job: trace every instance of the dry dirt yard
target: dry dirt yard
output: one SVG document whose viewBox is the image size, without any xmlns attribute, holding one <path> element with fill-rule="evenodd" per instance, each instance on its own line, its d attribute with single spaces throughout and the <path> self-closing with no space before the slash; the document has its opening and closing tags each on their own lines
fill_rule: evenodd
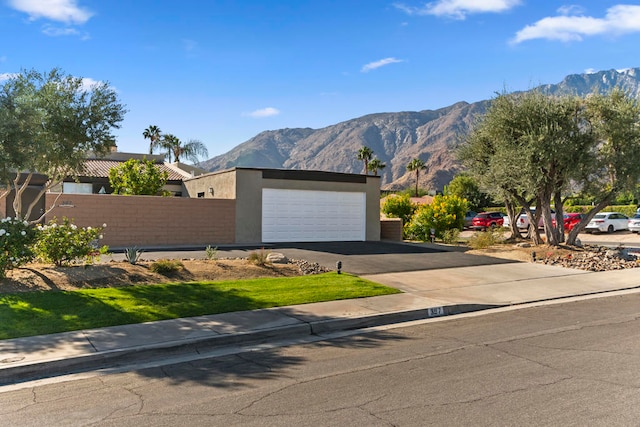
<svg viewBox="0 0 640 427">
<path fill-rule="evenodd" d="M 0 294 L 44 290 L 73 290 L 85 288 L 112 287 L 169 282 L 211 280 L 216 281 L 270 277 L 287 277 L 303 275 L 302 270 L 318 272 L 327 270 L 319 266 L 303 261 L 286 264 L 269 264 L 261 267 L 251 263 L 246 259 L 220 259 L 218 260 L 181 260 L 183 267 L 179 272 L 166 276 L 152 272 L 149 268 L 151 261 L 146 261 L 133 265 L 123 261 L 111 261 L 99 264 L 84 266 L 57 267 L 43 264 L 32 264 L 9 271 L 6 279 L 0 279 Z M 582 248 L 565 247 L 553 248 L 543 245 L 535 247 L 522 247 L 512 244 L 501 244 L 485 249 L 469 250 L 465 253 L 503 258 L 532 263 L 532 252 L 536 252 L 536 262 L 593 271 L 640 267 L 640 262 L 634 257 L 624 260 L 622 252 L 601 247 L 586 245 Z"/>
<path fill-rule="evenodd" d="M 9 271 L 6 278 L 0 280 L 0 293 L 9 293 L 42 290 L 73 290 L 85 288 L 112 287 L 126 286 L 136 284 L 165 283 L 169 282 L 211 280 L 218 281 L 270 277 L 280 277 L 297 276 L 302 274 L 297 264 L 273 264 L 262 266 L 258 266 L 245 259 L 230 259 L 228 260 L 181 260 L 183 268 L 177 272 L 168 276 L 155 273 L 149 269 L 151 262 L 141 262 L 135 265 L 125 262 L 109 262 L 85 266 L 81 265 L 65 267 L 55 267 L 51 265 L 32 263 L 20 268 Z"/>
</svg>

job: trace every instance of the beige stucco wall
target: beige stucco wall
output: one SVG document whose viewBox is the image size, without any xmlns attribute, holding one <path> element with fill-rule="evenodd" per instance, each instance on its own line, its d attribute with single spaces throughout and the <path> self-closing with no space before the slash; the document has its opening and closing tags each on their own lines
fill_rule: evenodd
<svg viewBox="0 0 640 427">
<path fill-rule="evenodd" d="M 197 198 L 197 193 L 204 193 L 204 198 L 231 199 L 236 199 L 236 175 L 235 170 L 229 170 L 225 171 L 215 172 L 198 176 L 183 182 L 183 185 L 186 191 L 183 191 L 183 197 Z M 213 195 L 209 192 L 210 187 L 213 191 Z"/>
</svg>

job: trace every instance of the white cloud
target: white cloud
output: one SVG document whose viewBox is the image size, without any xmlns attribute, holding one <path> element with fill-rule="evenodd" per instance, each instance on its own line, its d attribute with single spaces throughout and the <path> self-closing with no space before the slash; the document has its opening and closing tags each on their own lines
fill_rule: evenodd
<svg viewBox="0 0 640 427">
<path fill-rule="evenodd" d="M 44 25 L 42 31 L 45 35 L 53 37 L 78 35 L 79 34 L 78 30 L 70 27 L 66 27 L 62 28 L 49 25 Z"/>
<path fill-rule="evenodd" d="M 608 9 L 604 18 L 596 18 L 582 15 L 578 9 L 562 9 L 558 11 L 564 15 L 553 17 L 546 17 L 518 31 L 512 42 L 516 44 L 527 40 L 542 39 L 565 41 L 582 41 L 584 37 L 598 35 L 617 35 L 634 32 L 640 32 L 640 6 L 634 5 L 617 5 Z M 567 15 L 567 13 L 577 13 L 573 15 Z"/>
<path fill-rule="evenodd" d="M 391 57 L 387 58 L 386 58 L 366 64 L 361 68 L 361 72 L 365 73 L 370 71 L 390 64 L 404 62 L 403 60 L 398 59 Z"/>
<path fill-rule="evenodd" d="M 598 72 L 599 71 L 593 68 L 589 68 L 584 71 L 585 74 L 594 74 Z"/>
<path fill-rule="evenodd" d="M 265 108 L 256 110 L 252 112 L 248 113 L 244 113 L 243 115 L 255 118 L 261 118 L 275 116 L 280 114 L 280 111 L 278 109 L 271 107 L 267 107 Z"/>
<path fill-rule="evenodd" d="M 427 3 L 421 7 L 408 6 L 401 3 L 395 3 L 394 6 L 399 9 L 410 15 L 426 15 L 443 16 L 461 20 L 465 19 L 467 15 L 482 13 L 498 13 L 507 11 L 519 5 L 522 0 L 438 0 L 436 1 Z"/>
<path fill-rule="evenodd" d="M 19 11 L 27 13 L 32 21 L 42 18 L 60 22 L 76 24 L 82 24 L 88 21 L 94 15 L 88 9 L 78 6 L 78 0 L 8 0 L 9 6 Z"/>
</svg>

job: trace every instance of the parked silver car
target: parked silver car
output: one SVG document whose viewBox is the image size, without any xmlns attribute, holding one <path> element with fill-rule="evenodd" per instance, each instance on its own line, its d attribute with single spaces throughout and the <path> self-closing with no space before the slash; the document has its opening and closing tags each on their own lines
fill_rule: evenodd
<svg viewBox="0 0 640 427">
<path fill-rule="evenodd" d="M 640 213 L 636 213 L 633 217 L 629 218 L 628 223 L 628 228 L 632 233 L 636 233 L 640 232 Z"/>
<path fill-rule="evenodd" d="M 588 233 L 595 232 L 606 232 L 611 233 L 615 231 L 628 229 L 629 218 L 624 214 L 617 212 L 601 212 L 596 214 L 586 227 L 584 231 Z"/>
</svg>

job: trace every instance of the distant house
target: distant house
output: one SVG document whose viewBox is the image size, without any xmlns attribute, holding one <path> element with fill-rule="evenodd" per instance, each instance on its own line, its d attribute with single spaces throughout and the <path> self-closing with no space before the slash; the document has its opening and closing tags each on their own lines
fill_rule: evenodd
<svg viewBox="0 0 640 427">
<path fill-rule="evenodd" d="M 91 156 L 85 161 L 83 170 L 76 178 L 70 177 L 65 178 L 60 187 L 55 187 L 50 191 L 68 194 L 112 194 L 113 190 L 109 182 L 109 171 L 130 159 L 142 160 L 146 159 L 154 162 L 161 171 L 166 171 L 169 179 L 163 189 L 168 191 L 175 196 L 182 196 L 183 186 L 183 181 L 205 173 L 206 171 L 197 167 L 181 163 L 164 163 L 164 155 L 155 155 L 119 152 L 115 151 L 101 157 Z"/>
</svg>

